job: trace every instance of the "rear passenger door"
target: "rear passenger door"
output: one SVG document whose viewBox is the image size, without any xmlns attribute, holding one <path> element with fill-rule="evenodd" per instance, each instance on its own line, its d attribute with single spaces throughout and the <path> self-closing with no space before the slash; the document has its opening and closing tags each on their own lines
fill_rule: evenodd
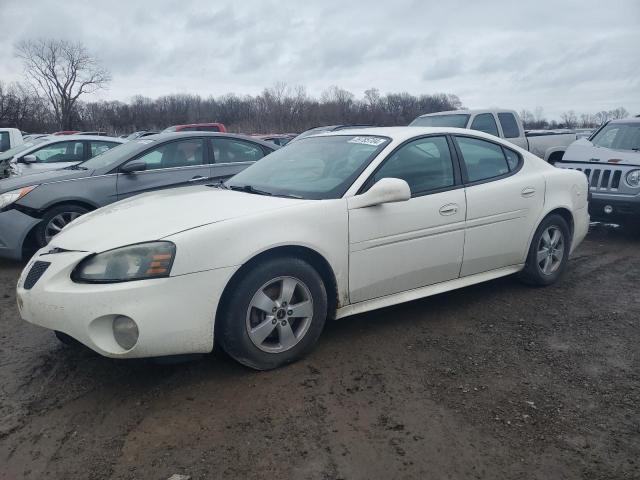
<svg viewBox="0 0 640 480">
<path fill-rule="evenodd" d="M 528 249 L 528 240 L 543 208 L 545 192 L 545 182 L 543 176 L 534 168 L 530 167 L 518 153 L 497 143 L 475 137 L 455 136 L 454 140 L 460 161 L 467 202 L 466 231 L 461 276 L 467 276 L 499 268 L 523 263 Z"/>
<path fill-rule="evenodd" d="M 212 176 L 217 181 L 223 181 L 238 173 L 265 156 L 272 151 L 261 145 L 241 139 L 220 137 L 212 137 L 209 141 L 211 153 L 213 159 Z"/>
<path fill-rule="evenodd" d="M 205 138 L 191 137 L 164 143 L 144 152 L 125 163 L 136 162 L 143 162 L 146 166 L 146 170 L 132 173 L 117 172 L 117 194 L 119 199 L 154 190 L 182 186 L 201 184 L 209 182 L 211 177 L 211 167 Z"/>
</svg>

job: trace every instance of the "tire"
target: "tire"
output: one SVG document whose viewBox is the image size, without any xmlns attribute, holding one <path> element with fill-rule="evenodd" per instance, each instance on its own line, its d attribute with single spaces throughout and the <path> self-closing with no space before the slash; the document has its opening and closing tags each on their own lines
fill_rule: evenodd
<svg viewBox="0 0 640 480">
<path fill-rule="evenodd" d="M 63 204 L 52 208 L 45 212 L 41 221 L 36 228 L 35 235 L 35 239 L 39 249 L 47 245 L 52 237 L 71 221 L 80 216 L 89 212 L 89 210 L 81 206 L 70 204 Z"/>
<path fill-rule="evenodd" d="M 230 296 L 226 299 L 217 322 L 215 332 L 216 340 L 226 353 L 241 364 L 257 370 L 270 370 L 296 361 L 311 351 L 322 332 L 327 318 L 327 295 L 324 283 L 316 270 L 305 261 L 295 258 L 280 257 L 268 260 L 252 268 L 233 287 Z"/>
<path fill-rule="evenodd" d="M 74 347 L 78 347 L 82 345 L 79 341 L 72 337 L 62 332 L 58 331 L 54 331 L 54 333 L 58 340 L 62 343 L 68 346 Z"/>
<path fill-rule="evenodd" d="M 547 286 L 555 283 L 567 268 L 571 242 L 570 230 L 564 218 L 559 215 L 554 214 L 546 217 L 538 227 L 533 237 L 529 250 L 525 266 L 520 275 L 521 280 L 528 284 L 538 286 Z M 553 249 L 550 253 L 549 246 L 550 241 Z M 555 237 L 557 231 L 561 238 Z M 542 256 L 544 252 L 548 252 L 546 256 Z M 557 238 L 554 245 L 554 238 Z"/>
</svg>

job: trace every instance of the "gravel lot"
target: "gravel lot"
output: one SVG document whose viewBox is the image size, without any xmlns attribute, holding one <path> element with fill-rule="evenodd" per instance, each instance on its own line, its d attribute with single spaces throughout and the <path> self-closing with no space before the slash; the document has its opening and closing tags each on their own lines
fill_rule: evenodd
<svg viewBox="0 0 640 480">
<path fill-rule="evenodd" d="M 179 365 L 161 365 L 148 361 L 113 361 L 84 350 L 61 346 L 51 333 L 18 320 L 14 289 L 21 265 L 0 261 L 0 478 L 165 479 L 176 473 L 202 478 L 447 478 L 640 479 L 640 295 L 640 240 L 611 227 L 596 227 L 574 255 L 567 273 L 558 285 L 544 289 L 529 288 L 511 277 L 329 324 L 316 350 L 305 360 L 281 370 L 264 373 L 249 371 L 219 353 Z"/>
</svg>

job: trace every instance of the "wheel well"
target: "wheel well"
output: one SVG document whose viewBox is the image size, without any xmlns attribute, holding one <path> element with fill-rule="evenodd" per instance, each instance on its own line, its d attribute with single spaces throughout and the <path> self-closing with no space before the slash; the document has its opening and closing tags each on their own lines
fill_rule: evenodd
<svg viewBox="0 0 640 480">
<path fill-rule="evenodd" d="M 35 233 L 40 223 L 38 223 L 31 229 L 25 237 L 22 248 L 23 252 L 23 258 L 27 258 L 30 253 L 34 253 L 39 247 L 35 238 Z M 72 205 L 81 207 L 91 211 L 96 209 L 97 207 L 86 202 L 71 200 L 72 201 L 67 201 L 56 203 L 31 215 L 41 219 L 45 213 L 54 208 L 64 205 Z"/>
<path fill-rule="evenodd" d="M 58 202 L 40 210 L 38 213 L 41 218 L 46 212 L 47 212 L 54 208 L 59 207 L 63 205 L 72 205 L 84 208 L 90 211 L 94 210 L 98 207 L 89 203 L 78 200 L 70 200 L 68 201 Z"/>
<path fill-rule="evenodd" d="M 551 211 L 544 217 L 546 218 L 551 215 L 556 214 L 560 215 L 567 223 L 569 227 L 571 237 L 573 237 L 574 227 L 574 223 L 572 213 L 568 209 L 564 208 L 558 208 Z"/>
<path fill-rule="evenodd" d="M 562 158 L 565 152 L 563 151 L 557 151 L 550 154 L 548 159 L 548 163 L 553 164 L 558 161 L 562 160 Z"/>
<path fill-rule="evenodd" d="M 307 247 L 297 246 L 281 246 L 263 252 L 252 258 L 241 266 L 234 274 L 226 286 L 224 290 L 217 308 L 216 319 L 226 306 L 229 297 L 236 287 L 243 275 L 257 264 L 266 260 L 280 257 L 297 258 L 308 262 L 318 273 L 321 277 L 327 291 L 328 309 L 328 318 L 334 318 L 336 310 L 338 306 L 338 299 L 337 282 L 332 268 L 325 258 L 317 252 Z"/>
</svg>

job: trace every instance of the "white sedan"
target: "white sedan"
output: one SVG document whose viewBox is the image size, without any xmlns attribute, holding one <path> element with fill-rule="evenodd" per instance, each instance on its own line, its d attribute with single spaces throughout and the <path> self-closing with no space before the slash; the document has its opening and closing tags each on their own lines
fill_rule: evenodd
<svg viewBox="0 0 640 480">
<path fill-rule="evenodd" d="M 550 285 L 564 272 L 570 254 L 588 232 L 587 181 L 581 172 L 557 169 L 521 148 L 481 132 L 451 128 L 395 127 L 330 132 L 302 139 L 268 156 L 221 185 L 196 186 L 150 193 L 107 206 L 74 221 L 31 259 L 18 282 L 18 304 L 23 319 L 55 331 L 60 339 L 78 341 L 107 357 L 125 358 L 211 352 L 215 342 L 239 362 L 257 369 L 271 369 L 293 361 L 307 353 L 319 338 L 326 320 L 344 317 L 517 273 L 530 284 Z"/>
</svg>

